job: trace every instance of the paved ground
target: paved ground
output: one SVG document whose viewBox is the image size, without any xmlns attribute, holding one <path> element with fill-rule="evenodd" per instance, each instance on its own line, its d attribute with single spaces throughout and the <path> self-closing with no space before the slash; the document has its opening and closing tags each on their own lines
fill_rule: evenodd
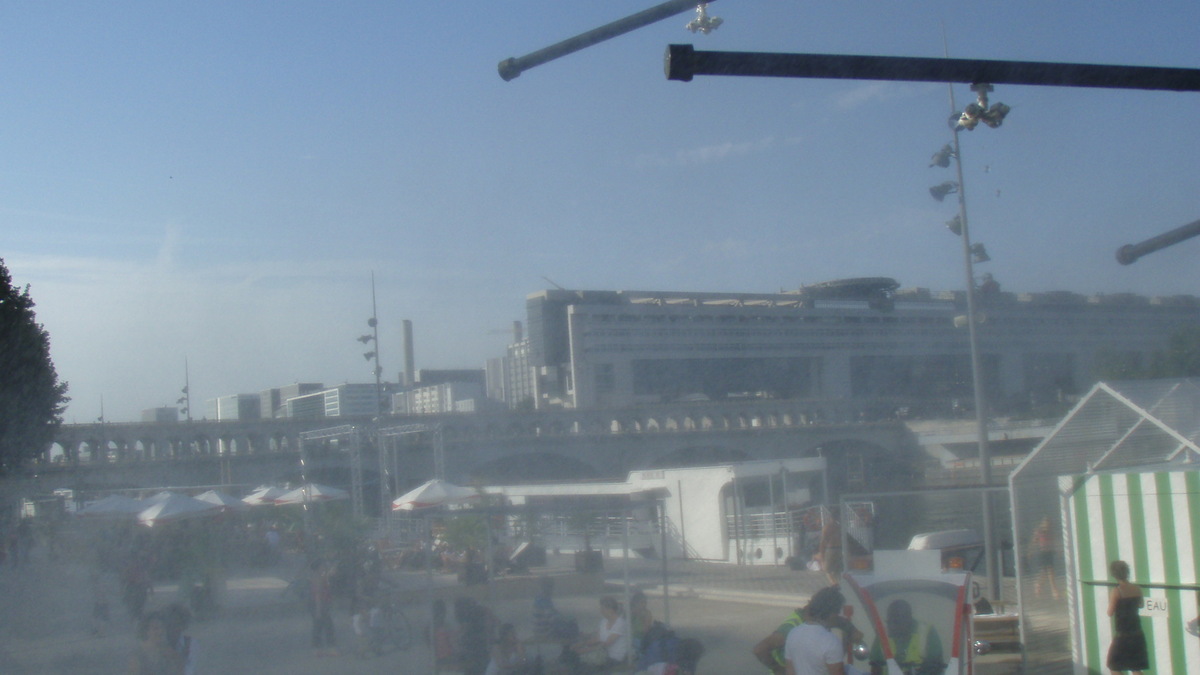
<svg viewBox="0 0 1200 675">
<path fill-rule="evenodd" d="M 418 639 L 410 650 L 363 660 L 352 655 L 352 633 L 348 613 L 339 610 L 335 619 L 343 656 L 315 657 L 308 646 L 310 621 L 304 607 L 282 592 L 300 561 L 290 560 L 273 569 L 236 571 L 231 576 L 222 611 L 215 618 L 195 623 L 190 631 L 202 656 L 200 674 L 295 675 L 381 673 L 432 673 L 428 651 Z M 83 566 L 37 559 L 28 568 L 0 568 L 0 673 L 43 675 L 117 674 L 127 672 L 128 657 L 134 645 L 133 626 L 113 598 L 114 621 L 107 636 L 91 636 L 89 581 Z M 770 631 L 821 582 L 818 575 L 775 568 L 757 570 L 753 585 L 735 567 L 694 563 L 691 576 L 675 569 L 670 604 L 670 622 L 680 636 L 699 638 L 707 649 L 700 670 L 701 674 L 763 673 L 750 654 L 751 646 Z M 524 636 L 531 632 L 530 607 L 527 597 L 509 598 L 512 593 L 494 589 L 492 606 L 501 620 L 514 622 Z M 597 618 L 596 602 L 601 590 L 574 592 L 567 589 L 555 599 L 561 610 L 578 618 L 586 631 Z M 655 584 L 656 566 L 644 563 L 630 572 L 630 581 L 643 585 Z M 424 625 L 427 615 L 423 592 L 417 593 L 407 611 L 414 625 Z M 1015 672 L 1011 661 L 992 656 L 977 672 L 986 674 Z M 159 585 L 150 605 L 163 605 L 176 599 L 174 586 Z M 396 575 L 399 584 L 423 589 L 427 578 L 421 574 Z M 651 609 L 661 618 L 666 610 L 661 597 L 651 596 Z M 609 570 L 610 583 L 624 578 L 621 570 Z M 454 579 L 444 576 L 438 583 L 451 586 Z"/>
</svg>

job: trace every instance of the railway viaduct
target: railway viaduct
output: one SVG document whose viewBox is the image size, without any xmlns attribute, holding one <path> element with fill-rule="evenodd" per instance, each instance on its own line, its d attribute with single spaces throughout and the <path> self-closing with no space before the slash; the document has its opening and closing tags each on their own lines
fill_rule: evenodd
<svg viewBox="0 0 1200 675">
<path fill-rule="evenodd" d="M 918 452 L 915 437 L 900 420 L 886 419 L 895 407 L 874 405 L 875 414 L 850 402 L 788 400 L 694 403 L 609 410 L 506 412 L 391 417 L 376 421 L 365 418 L 271 419 L 243 421 L 62 425 L 52 447 L 25 475 L 40 493 L 63 487 L 88 492 L 155 486 L 246 485 L 299 479 L 302 456 L 310 476 L 335 484 L 348 482 L 350 466 L 361 461 L 365 484 L 377 483 L 381 468 L 393 475 L 396 489 L 430 478 L 440 462 L 447 479 L 459 483 L 623 478 L 629 470 L 790 457 L 825 456 L 831 464 L 831 481 L 852 488 L 893 477 L 913 464 Z"/>
</svg>

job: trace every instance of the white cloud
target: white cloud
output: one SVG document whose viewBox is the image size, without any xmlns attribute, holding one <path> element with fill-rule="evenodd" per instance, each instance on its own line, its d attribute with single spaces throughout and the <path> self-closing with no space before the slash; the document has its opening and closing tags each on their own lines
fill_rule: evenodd
<svg viewBox="0 0 1200 675">
<path fill-rule="evenodd" d="M 851 110 L 870 104 L 876 104 L 916 96 L 925 96 L 929 90 L 928 85 L 914 85 L 902 83 L 886 82 L 869 82 L 841 92 L 834 96 L 834 105 L 841 110 Z"/>
<path fill-rule="evenodd" d="M 767 150 L 778 144 L 773 135 L 756 141 L 736 142 L 729 141 L 721 143 L 680 150 L 671 155 L 652 153 L 645 153 L 635 158 L 634 163 L 637 168 L 680 167 L 712 163 L 734 157 L 746 156 Z"/>
</svg>

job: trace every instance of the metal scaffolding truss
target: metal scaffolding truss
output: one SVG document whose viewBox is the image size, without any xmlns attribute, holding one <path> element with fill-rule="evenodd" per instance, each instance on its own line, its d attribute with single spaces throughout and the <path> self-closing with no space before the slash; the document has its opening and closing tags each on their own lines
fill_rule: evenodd
<svg viewBox="0 0 1200 675">
<path fill-rule="evenodd" d="M 352 425 L 342 425 L 338 426 L 304 432 L 300 433 L 301 479 L 306 484 L 310 482 L 307 475 L 308 461 L 307 445 L 311 442 L 330 441 L 337 441 L 340 448 L 342 441 L 348 441 L 351 469 L 351 491 L 353 512 L 356 517 L 362 517 L 364 513 L 362 454 L 362 435 L 359 427 Z"/>
</svg>

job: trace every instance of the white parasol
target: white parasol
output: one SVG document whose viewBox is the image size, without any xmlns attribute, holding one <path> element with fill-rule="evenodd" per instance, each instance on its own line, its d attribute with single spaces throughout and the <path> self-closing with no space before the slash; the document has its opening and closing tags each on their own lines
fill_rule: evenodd
<svg viewBox="0 0 1200 675">
<path fill-rule="evenodd" d="M 78 516 L 89 518 L 107 518 L 111 519 L 126 518 L 131 519 L 147 507 L 147 503 L 133 498 L 118 494 L 112 494 L 86 506 L 78 512 Z"/>
<path fill-rule="evenodd" d="M 275 486 L 261 486 L 242 499 L 243 503 L 251 506 L 268 505 L 273 505 L 276 499 L 283 496 L 287 492 L 283 489 Z"/>
<path fill-rule="evenodd" d="M 275 503 L 280 505 L 312 503 L 348 499 L 350 495 L 347 491 L 314 483 L 310 483 L 293 490 L 275 499 Z"/>
<path fill-rule="evenodd" d="M 215 490 L 210 490 L 196 496 L 196 499 L 217 505 L 227 512 L 232 511 L 240 511 L 248 509 L 250 506 L 241 500 L 219 491 Z"/>
<path fill-rule="evenodd" d="M 159 500 L 139 513 L 137 517 L 139 523 L 149 526 L 161 523 L 196 517 L 216 515 L 221 512 L 221 508 L 215 504 L 179 494 L 172 494 Z"/>
<path fill-rule="evenodd" d="M 433 479 L 412 490 L 393 501 L 392 505 L 393 511 L 404 510 L 418 510 L 450 504 L 459 504 L 468 502 L 479 498 L 479 494 L 473 489 L 456 485 L 437 479 Z"/>
</svg>

